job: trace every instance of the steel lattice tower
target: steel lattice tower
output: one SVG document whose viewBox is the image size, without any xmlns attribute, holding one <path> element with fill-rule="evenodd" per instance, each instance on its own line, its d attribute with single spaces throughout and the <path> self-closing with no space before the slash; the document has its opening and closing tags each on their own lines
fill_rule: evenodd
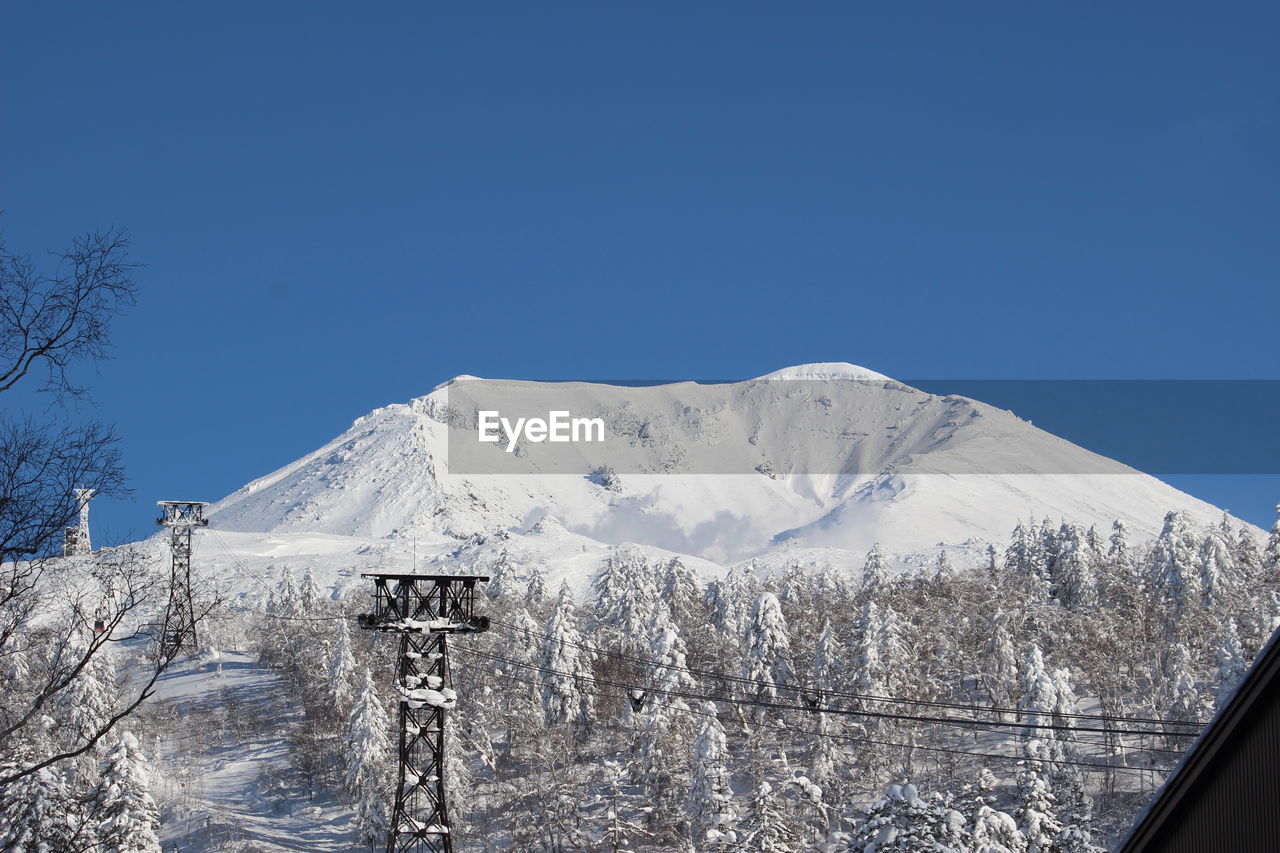
<svg viewBox="0 0 1280 853">
<path fill-rule="evenodd" d="M 158 501 L 162 514 L 157 520 L 158 525 L 169 528 L 172 559 L 170 597 L 166 611 L 160 643 L 161 658 L 174 659 L 184 651 L 193 652 L 198 649 L 191 581 L 192 536 L 195 528 L 207 526 L 203 513 L 206 502 L 183 501 Z"/>
<path fill-rule="evenodd" d="M 483 576 L 378 574 L 365 574 L 375 581 L 374 612 L 359 616 L 360 627 L 400 634 L 400 650 L 396 687 L 400 697 L 397 788 L 386 848 L 386 853 L 453 853 L 446 797 L 445 760 L 445 713 L 457 703 L 450 685 L 446 637 L 451 633 L 471 633 L 488 630 L 489 618 L 474 616 L 475 583 L 490 580 Z"/>
<path fill-rule="evenodd" d="M 92 553 L 88 521 L 89 511 L 89 502 L 97 492 L 93 489 L 83 489 L 77 488 L 72 491 L 77 504 L 79 517 L 78 524 L 65 527 L 64 532 L 63 556 L 84 556 Z"/>
</svg>

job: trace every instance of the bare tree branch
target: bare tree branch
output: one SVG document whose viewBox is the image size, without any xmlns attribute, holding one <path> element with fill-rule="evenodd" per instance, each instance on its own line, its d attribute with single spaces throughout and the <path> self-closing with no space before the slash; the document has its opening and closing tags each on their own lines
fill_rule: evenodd
<svg viewBox="0 0 1280 853">
<path fill-rule="evenodd" d="M 38 366 L 48 370 L 41 389 L 80 397 L 85 390 L 72 384 L 67 371 L 76 361 L 98 361 L 109 357 L 109 327 L 114 316 L 135 303 L 136 290 L 131 273 L 138 265 L 125 261 L 130 239 L 124 230 L 115 229 L 92 233 L 76 239 L 68 249 L 51 253 L 60 260 L 63 270 L 54 276 L 38 272 L 28 256 L 14 253 L 0 242 L 0 392 L 10 390 Z"/>
</svg>

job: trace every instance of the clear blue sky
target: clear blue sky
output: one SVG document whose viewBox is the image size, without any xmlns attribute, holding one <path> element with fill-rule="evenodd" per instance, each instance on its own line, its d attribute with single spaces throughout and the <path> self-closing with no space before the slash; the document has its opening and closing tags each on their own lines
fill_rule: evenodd
<svg viewBox="0 0 1280 853">
<path fill-rule="evenodd" d="M 43 3 L 10 0 L 0 22 L 0 206 L 9 245 L 40 253 L 82 230 L 117 223 L 133 231 L 141 304 L 116 327 L 117 355 L 95 380 L 99 414 L 120 426 L 138 500 L 95 509 L 114 535 L 149 532 L 154 498 L 215 498 L 325 442 L 370 408 L 420 395 L 451 375 L 625 378 L 745 377 L 797 362 L 844 360 L 902 377 L 1083 378 L 1279 378 L 1280 244 L 1280 11 L 1266 3 L 496 3 Z M 1206 478 L 1178 483 L 1259 523 L 1269 523 L 1280 478 Z"/>
</svg>

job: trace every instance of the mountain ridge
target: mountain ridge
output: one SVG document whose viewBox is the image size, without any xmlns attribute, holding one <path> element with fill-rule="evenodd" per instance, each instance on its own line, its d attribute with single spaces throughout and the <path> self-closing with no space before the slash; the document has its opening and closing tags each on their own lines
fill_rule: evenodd
<svg viewBox="0 0 1280 853">
<path fill-rule="evenodd" d="M 608 487 L 590 476 L 453 474 L 448 471 L 449 388 L 459 381 L 483 381 L 460 375 L 419 398 L 374 409 L 321 448 L 248 484 L 212 506 L 210 516 L 219 528 L 237 532 L 330 534 L 370 539 L 463 539 L 495 530 L 526 532 L 544 515 L 554 515 L 570 531 L 608 545 L 633 542 L 724 564 L 765 554 L 784 543 L 862 553 L 875 541 L 899 553 L 970 541 L 1002 541 L 1019 519 L 1047 517 L 1101 525 L 1122 518 L 1138 536 L 1154 536 L 1164 512 L 1177 508 L 1203 524 L 1216 520 L 1222 512 L 1153 478 L 1052 435 L 1008 412 L 968 398 L 927 394 L 854 364 L 822 363 L 784 368 L 754 380 L 726 384 L 723 408 L 680 421 L 681 384 L 627 388 L 596 383 L 572 383 L 574 393 L 624 395 L 627 423 L 641 419 L 653 434 L 628 449 L 694 452 L 705 446 L 755 454 L 761 445 L 781 448 L 783 470 L 711 474 L 648 471 L 622 472 Z M 846 399 L 813 401 L 809 388 L 848 379 Z M 835 448 L 837 465 L 820 467 L 829 448 Z M 534 383 L 555 390 L 570 383 Z"/>
</svg>

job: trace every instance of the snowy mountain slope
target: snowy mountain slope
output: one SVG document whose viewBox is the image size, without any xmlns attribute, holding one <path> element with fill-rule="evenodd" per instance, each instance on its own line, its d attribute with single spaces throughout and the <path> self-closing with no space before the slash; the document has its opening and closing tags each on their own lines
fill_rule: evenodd
<svg viewBox="0 0 1280 853">
<path fill-rule="evenodd" d="M 875 540 L 898 552 L 970 540 L 1003 542 L 1017 520 L 1035 516 L 1102 524 L 1121 517 L 1138 536 L 1154 535 L 1165 512 L 1177 508 L 1206 523 L 1221 515 L 1216 509 L 1161 482 L 1051 435 L 1009 413 L 966 398 L 932 396 L 852 365 L 824 364 L 788 368 L 755 381 L 708 388 L 690 383 L 638 388 L 573 383 L 574 399 L 629 439 L 606 461 L 622 472 L 610 489 L 587 476 L 549 473 L 457 474 L 448 473 L 449 382 L 422 398 L 373 411 L 323 448 L 231 494 L 211 508 L 212 523 L 221 530 L 278 534 L 328 534 L 374 541 L 446 542 L 497 530 L 525 531 L 549 512 L 569 530 L 603 543 L 635 542 L 723 563 L 761 554 L 783 541 L 862 552 Z M 710 465 L 757 460 L 764 473 L 697 473 Z M 661 459 L 684 455 L 673 473 L 662 473 Z M 559 394 L 563 384 L 524 383 Z M 698 455 L 710 446 L 719 455 L 710 463 Z M 715 402 L 692 411 L 690 397 Z M 832 380 L 842 380 L 838 394 L 827 393 Z"/>
<path fill-rule="evenodd" d="M 465 570 L 487 575 L 504 550 L 516 568 L 513 580 L 523 585 L 534 571 L 542 572 L 552 593 L 566 580 L 579 595 L 585 594 L 590 580 L 618 549 L 635 549 L 651 562 L 664 562 L 678 556 L 703 581 L 722 575 L 723 568 L 714 562 L 647 545 L 610 545 L 564 529 L 549 515 L 523 534 L 501 532 L 465 540 L 439 536 L 374 539 L 326 534 L 286 533 L 246 533 L 218 530 L 216 525 L 197 533 L 194 561 L 203 577 L 210 578 L 240 606 L 257 606 L 266 602 L 286 568 L 297 577 L 309 571 L 335 600 L 372 590 L 362 572 L 453 573 Z"/>
</svg>

